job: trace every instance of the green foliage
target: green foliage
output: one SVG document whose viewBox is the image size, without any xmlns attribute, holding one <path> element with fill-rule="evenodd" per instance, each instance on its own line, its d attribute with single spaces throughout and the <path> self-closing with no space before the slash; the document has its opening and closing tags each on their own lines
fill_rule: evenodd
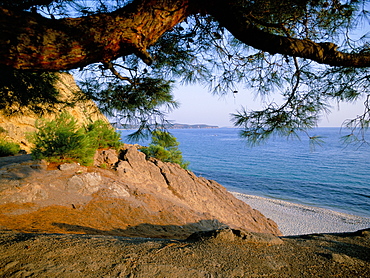
<svg viewBox="0 0 370 278">
<path fill-rule="evenodd" d="M 109 123 L 105 122 L 102 120 L 98 120 L 93 123 L 89 124 L 86 128 L 88 136 L 90 137 L 95 149 L 108 148 L 110 148 L 119 149 L 122 144 L 120 140 L 120 135 L 113 129 Z"/>
<path fill-rule="evenodd" d="M 242 88 L 263 97 L 263 101 L 266 105 L 259 111 L 251 111 L 243 108 L 233 116 L 235 125 L 243 129 L 242 135 L 252 144 L 267 140 L 271 135 L 295 136 L 298 131 L 304 131 L 316 126 L 322 115 L 327 113 L 331 103 L 346 101 L 353 101 L 369 94 L 370 78 L 369 68 L 360 69 L 349 66 L 341 67 L 331 67 L 318 64 L 309 60 L 271 53 L 250 47 L 237 39 L 226 30 L 226 25 L 216 21 L 213 16 L 196 14 L 192 16 L 163 35 L 159 41 L 147 50 L 155 61 L 150 68 L 134 55 L 105 64 L 95 64 L 86 67 L 80 72 L 83 90 L 89 97 L 98 102 L 103 111 L 119 117 L 119 124 L 138 126 L 138 132 L 134 133 L 133 138 L 165 121 L 166 110 L 178 107 L 171 93 L 172 79 L 184 84 L 199 83 L 207 85 L 212 92 L 220 95 L 234 92 Z M 243 16 L 243 24 L 272 35 L 277 35 L 285 38 L 333 44 L 334 48 L 347 53 L 369 54 L 369 48 L 369 0 L 345 0 L 341 1 L 313 0 L 279 0 L 231 1 L 225 0 L 212 3 L 216 8 L 222 2 L 234 6 Z M 40 14 L 51 17 L 81 16 L 114 11 L 132 2 L 127 0 L 111 1 L 100 0 L 82 1 L 71 0 L 61 1 L 48 0 L 39 2 L 2 0 L 0 3 L 8 7 L 26 10 L 36 6 Z M 0 74 L 0 92 L 5 87 L 5 93 L 0 93 L 0 105 L 11 107 L 13 99 L 18 99 L 26 105 L 37 104 L 40 92 L 52 97 L 52 93 L 32 85 L 14 89 L 1 84 L 9 81 L 19 87 L 18 80 L 25 80 L 24 84 L 30 84 L 27 76 L 17 72 L 10 75 L 7 72 Z M 366 109 L 364 113 L 355 119 L 346 123 L 352 130 L 350 141 L 357 138 L 356 133 L 368 125 L 370 110 Z M 267 97 L 275 93 L 282 95 L 271 97 L 272 103 L 267 103 Z M 24 96 L 33 96 L 30 101 L 23 101 Z M 20 95 L 9 93 L 12 91 L 22 92 Z M 34 74 L 33 78 L 39 78 L 40 74 Z M 236 18 L 232 24 L 239 24 Z"/>
<path fill-rule="evenodd" d="M 222 95 L 236 91 L 243 87 L 263 98 L 265 105 L 260 111 L 250 111 L 244 108 L 232 115 L 235 125 L 243 129 L 241 135 L 247 139 L 250 144 L 255 144 L 265 141 L 273 135 L 286 136 L 295 136 L 302 131 L 308 130 L 316 126 L 322 116 L 329 111 L 332 102 L 353 101 L 367 93 L 370 85 L 369 69 L 360 69 L 349 67 L 327 67 L 305 59 L 270 54 L 247 46 L 239 41 L 211 16 L 192 16 L 192 17 L 164 34 L 160 40 L 148 50 L 156 62 L 149 68 L 133 55 L 126 57 L 124 62 L 115 61 L 115 67 L 127 83 L 117 96 L 99 89 L 99 103 L 109 109 L 113 107 L 124 112 L 120 114 L 122 119 L 139 127 L 139 133 L 154 123 L 150 121 L 159 110 L 145 108 L 138 99 L 151 89 L 147 86 L 139 86 L 150 79 L 157 80 L 179 80 L 182 84 L 197 83 L 206 84 L 213 93 Z M 354 40 L 341 34 L 349 34 L 361 21 L 366 23 L 368 14 L 364 1 L 302 1 L 298 0 L 278 1 L 236 1 L 245 17 L 246 23 L 267 33 L 285 37 L 322 42 L 330 42 L 338 45 L 344 52 L 368 52 L 367 36 Z M 273 97 L 274 102 L 268 103 L 266 97 L 276 93 L 283 96 Z M 124 108 L 110 104 L 116 100 L 119 105 L 128 105 Z M 133 109 L 135 101 L 139 104 L 134 114 Z M 99 67 L 105 73 L 109 68 Z M 98 66 L 90 68 L 97 72 Z"/>
<path fill-rule="evenodd" d="M 56 103 L 62 103 L 59 99 L 59 93 L 54 86 L 58 76 L 54 73 L 43 72 L 39 73 L 11 69 L 6 67 L 0 66 L 0 109 L 7 114 L 21 113 L 25 111 L 32 111 L 39 114 L 49 111 L 53 108 Z"/>
<path fill-rule="evenodd" d="M 43 120 L 37 122 L 36 124 L 38 131 L 30 135 L 30 140 L 35 146 L 32 150 L 32 155 L 34 159 L 44 159 L 56 162 L 64 162 L 75 161 L 85 165 L 90 165 L 93 161 L 94 154 L 98 148 L 119 148 L 121 144 L 120 137 L 109 124 L 101 120 L 96 121 L 90 124 L 86 128 L 77 126 L 77 122 L 72 116 L 65 112 L 54 120 L 49 121 Z"/>
<path fill-rule="evenodd" d="M 33 159 L 44 159 L 55 162 L 64 162 L 75 161 L 85 165 L 90 165 L 93 161 L 93 157 L 96 151 L 91 137 L 87 136 L 86 132 L 84 128 L 79 128 L 75 119 L 67 113 L 63 112 L 59 117 L 54 120 L 50 121 L 43 120 L 37 121 L 36 125 L 38 131 L 30 135 L 31 142 L 35 145 L 31 150 Z"/>
<path fill-rule="evenodd" d="M 346 127 L 346 129 L 350 131 L 349 134 L 344 135 L 341 139 L 343 143 L 348 144 L 354 144 L 360 146 L 364 144 L 370 145 L 370 142 L 367 141 L 366 135 L 368 135 L 368 133 L 370 126 L 370 95 L 368 95 L 364 103 L 364 107 L 365 107 L 364 111 L 362 115 L 359 115 L 355 118 L 344 122 L 344 127 Z"/>
<path fill-rule="evenodd" d="M 156 78 L 149 78 L 144 75 L 131 78 L 126 78 L 122 79 L 113 77 L 100 80 L 95 77 L 91 77 L 80 83 L 79 84 L 83 92 L 93 100 L 98 103 L 100 109 L 104 113 L 119 119 L 118 126 L 126 126 L 126 125 L 138 127 L 138 131 L 131 136 L 134 140 L 143 135 L 144 131 L 150 129 L 150 126 L 163 122 L 166 113 L 178 107 L 178 103 L 174 100 L 172 93 L 172 81 L 168 81 Z"/>
<path fill-rule="evenodd" d="M 20 148 L 19 144 L 12 142 L 6 140 L 2 138 L 0 138 L 0 157 L 5 156 L 9 156 L 17 154 L 20 150 Z"/>
<path fill-rule="evenodd" d="M 98 148 L 119 148 L 121 144 L 120 137 L 109 124 L 101 120 L 89 124 L 86 128 L 82 127 L 78 127 L 76 120 L 70 115 L 64 112 L 57 118 L 51 121 L 41 120 L 36 123 L 38 131 L 30 135 L 31 142 L 36 146 L 32 150 L 32 155 L 34 159 L 44 159 L 57 162 L 64 162 L 75 161 L 85 165 L 90 165 L 93 161 L 93 156 Z"/>
<path fill-rule="evenodd" d="M 168 132 L 159 130 L 152 131 L 152 142 L 148 147 L 144 147 L 140 149 L 143 153 L 145 153 L 147 157 L 153 157 L 158 159 L 164 162 L 170 162 L 179 164 L 182 168 L 187 169 L 189 163 L 183 161 L 182 154 L 178 148 L 179 144 L 175 137 Z"/>
<path fill-rule="evenodd" d="M 310 149 L 311 151 L 315 151 L 317 145 L 318 146 L 322 147 L 322 144 L 326 141 L 324 141 L 322 136 L 309 136 L 309 141 Z"/>
</svg>

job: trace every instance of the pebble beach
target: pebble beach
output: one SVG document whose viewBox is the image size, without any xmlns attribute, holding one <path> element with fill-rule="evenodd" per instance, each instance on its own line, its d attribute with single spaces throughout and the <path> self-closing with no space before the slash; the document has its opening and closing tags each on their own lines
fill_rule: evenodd
<svg viewBox="0 0 370 278">
<path fill-rule="evenodd" d="M 358 230 L 370 228 L 370 218 L 362 217 L 343 213 L 321 208 L 297 204 L 284 201 L 239 193 L 235 192 L 231 192 L 235 197 L 243 201 L 277 223 L 281 232 L 284 236 L 309 234 L 318 233 L 330 233 L 353 232 Z"/>
</svg>

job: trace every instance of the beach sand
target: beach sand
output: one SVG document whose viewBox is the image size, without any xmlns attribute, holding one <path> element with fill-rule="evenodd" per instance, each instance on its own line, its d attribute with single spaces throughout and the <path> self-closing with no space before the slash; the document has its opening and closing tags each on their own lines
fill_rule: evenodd
<svg viewBox="0 0 370 278">
<path fill-rule="evenodd" d="M 370 218 L 362 217 L 338 212 L 326 209 L 297 204 L 284 201 L 234 192 L 230 192 L 236 197 L 249 205 L 254 209 L 258 210 L 263 214 L 277 223 L 281 232 L 284 236 L 309 234 L 318 233 L 329 233 L 352 232 L 370 227 Z"/>
</svg>

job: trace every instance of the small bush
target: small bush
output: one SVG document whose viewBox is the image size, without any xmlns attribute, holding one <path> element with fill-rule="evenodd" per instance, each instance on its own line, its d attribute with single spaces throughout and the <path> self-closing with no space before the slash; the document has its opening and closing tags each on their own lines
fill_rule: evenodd
<svg viewBox="0 0 370 278">
<path fill-rule="evenodd" d="M 0 138 L 0 157 L 7 156 L 15 155 L 15 154 L 19 153 L 20 149 L 20 148 L 19 144 L 12 142 L 6 140 L 2 138 Z"/>
<path fill-rule="evenodd" d="M 107 123 L 102 120 L 98 120 L 93 123 L 88 125 L 86 129 L 87 129 L 87 133 L 90 138 L 92 139 L 94 146 L 96 149 L 107 148 L 113 148 L 118 150 L 122 144 L 120 140 L 120 135 L 111 127 L 109 123 Z"/>
<path fill-rule="evenodd" d="M 175 137 L 168 132 L 158 130 L 154 130 L 152 134 L 152 140 L 151 144 L 147 147 L 142 147 L 140 150 L 148 157 L 153 157 L 158 159 L 164 162 L 170 162 L 179 164 L 182 168 L 187 169 L 189 162 L 184 162 L 181 151 L 177 148 L 179 144 Z"/>
<path fill-rule="evenodd" d="M 59 117 L 54 120 L 50 121 L 43 120 L 37 121 L 36 126 L 39 130 L 30 136 L 30 140 L 35 146 L 32 150 L 32 157 L 35 159 L 45 159 L 54 162 L 63 162 L 76 161 L 84 165 L 88 165 L 92 164 L 95 151 L 94 145 L 92 142 L 91 137 L 87 136 L 84 128 L 78 128 L 76 120 L 72 116 L 67 113 L 62 113 Z"/>
<path fill-rule="evenodd" d="M 62 113 L 59 117 L 51 121 L 41 120 L 36 123 L 37 131 L 29 136 L 31 141 L 35 146 L 32 150 L 32 155 L 34 159 L 45 159 L 54 162 L 64 162 L 75 161 L 85 165 L 92 165 L 94 154 L 98 148 L 114 148 L 118 149 L 121 146 L 120 137 L 108 123 L 100 120 L 81 128 L 78 127 L 77 122 L 72 116 L 67 113 Z"/>
</svg>

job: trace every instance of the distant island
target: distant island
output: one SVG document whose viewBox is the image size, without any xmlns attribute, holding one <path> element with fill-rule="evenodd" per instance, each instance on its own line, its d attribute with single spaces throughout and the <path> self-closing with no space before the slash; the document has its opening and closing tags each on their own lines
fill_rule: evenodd
<svg viewBox="0 0 370 278">
<path fill-rule="evenodd" d="M 167 124 L 163 126 L 167 129 L 207 129 L 220 128 L 217 126 L 215 126 L 203 124 L 186 124 L 175 123 L 171 124 Z M 123 125 L 111 124 L 118 129 L 134 129 L 138 128 L 138 126 L 130 125 Z"/>
<path fill-rule="evenodd" d="M 214 126 L 203 124 L 192 124 L 194 125 L 184 124 L 175 123 L 173 124 L 166 125 L 166 128 L 171 129 L 199 129 L 208 128 L 206 129 L 215 128 L 219 128 L 218 126 Z"/>
</svg>

